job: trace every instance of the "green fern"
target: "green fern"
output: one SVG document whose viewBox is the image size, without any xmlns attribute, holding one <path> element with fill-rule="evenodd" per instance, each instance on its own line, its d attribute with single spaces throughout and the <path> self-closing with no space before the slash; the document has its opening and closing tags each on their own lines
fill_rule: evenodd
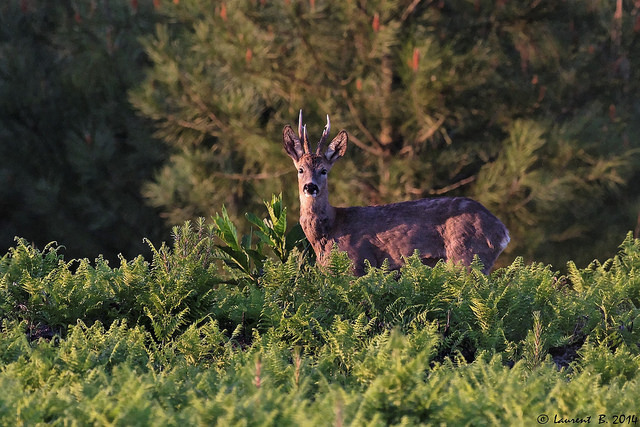
<svg viewBox="0 0 640 427">
<path fill-rule="evenodd" d="M 370 268 L 363 277 L 353 277 L 349 258 L 334 250 L 328 268 L 300 262 L 301 251 L 294 247 L 284 261 L 274 254 L 266 256 L 262 272 L 252 279 L 237 267 L 224 265 L 216 225 L 200 220 L 174 229 L 172 245 L 151 246 L 151 261 L 138 257 L 112 268 L 102 259 L 65 261 L 49 248 L 45 253 L 22 243 L 0 262 L 2 321 L 0 335 L 0 420 L 1 424 L 76 423 L 238 423 L 250 416 L 266 423 L 302 424 L 340 421 L 355 424 L 528 424 L 542 413 L 585 411 L 597 406 L 605 412 L 624 410 L 634 405 L 640 392 L 640 323 L 639 296 L 640 246 L 636 240 L 627 238 L 615 258 L 580 269 L 574 265 L 564 277 L 545 265 L 519 260 L 489 276 L 449 263 L 439 263 L 433 268 L 422 265 L 417 254 L 409 258 L 399 275 L 385 268 Z"/>
</svg>

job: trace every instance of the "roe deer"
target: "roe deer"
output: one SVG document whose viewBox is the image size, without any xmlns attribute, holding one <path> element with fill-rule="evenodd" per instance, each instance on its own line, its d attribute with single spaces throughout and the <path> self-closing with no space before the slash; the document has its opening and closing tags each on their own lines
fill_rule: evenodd
<svg viewBox="0 0 640 427">
<path fill-rule="evenodd" d="M 298 173 L 300 205 L 300 224 L 316 254 L 319 264 L 326 265 L 329 254 L 335 243 L 340 251 L 345 251 L 354 264 L 354 273 L 359 276 L 365 273 L 365 259 L 378 268 L 388 258 L 390 269 L 399 269 L 405 258 L 418 249 L 423 263 L 433 266 L 439 260 L 450 260 L 469 266 L 473 260 L 474 255 L 478 255 L 484 267 L 483 272 L 487 275 L 496 259 L 510 241 L 508 230 L 497 218 L 478 202 L 462 197 L 425 199 L 375 206 L 338 208 L 330 205 L 328 197 L 328 174 L 335 162 L 345 154 L 349 135 L 343 129 L 324 149 L 330 130 L 329 115 L 315 154 L 310 148 L 306 127 L 302 125 L 302 113 L 301 109 L 297 137 L 289 124 L 285 126 L 283 132 L 284 148 L 293 161 Z"/>
</svg>

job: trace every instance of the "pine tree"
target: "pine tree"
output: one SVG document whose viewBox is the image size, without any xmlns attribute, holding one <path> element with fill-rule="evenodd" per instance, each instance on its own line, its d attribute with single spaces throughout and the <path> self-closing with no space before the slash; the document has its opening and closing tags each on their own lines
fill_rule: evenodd
<svg viewBox="0 0 640 427">
<path fill-rule="evenodd" d="M 140 192 L 141 183 L 151 177 L 153 170 L 163 158 L 165 150 L 161 143 L 150 138 L 151 129 L 147 120 L 138 116 L 128 103 L 127 89 L 141 78 L 146 58 L 136 38 L 152 29 L 155 16 L 151 5 L 137 7 L 136 2 L 115 1 L 63 0 L 52 2 L 44 0 L 10 0 L 0 4 L 0 227 L 0 248 L 12 247 L 14 235 L 25 237 L 42 247 L 53 239 L 66 246 L 68 257 L 94 257 L 101 253 L 108 259 L 115 259 L 118 253 L 133 257 L 146 249 L 141 238 L 159 239 L 164 227 L 155 210 L 147 206 Z"/>
<path fill-rule="evenodd" d="M 295 173 L 280 146 L 282 125 L 294 122 L 301 107 L 311 135 L 319 136 L 328 112 L 334 129 L 348 128 L 351 144 L 348 155 L 332 172 L 332 201 L 337 205 L 382 203 L 412 198 L 447 195 L 471 195 L 483 202 L 512 229 L 511 255 L 520 254 L 559 264 L 569 255 L 576 260 L 602 256 L 600 242 L 610 252 L 625 230 L 632 229 L 640 206 L 639 190 L 630 185 L 638 176 L 638 112 L 634 97 L 640 81 L 637 75 L 639 9 L 629 2 L 583 1 L 534 2 L 472 1 L 425 2 L 406 0 L 346 1 L 294 0 L 279 2 L 232 0 L 214 4 L 205 0 L 183 0 L 162 8 L 169 19 L 143 42 L 153 65 L 143 84 L 132 93 L 131 100 L 143 114 L 157 122 L 158 134 L 172 149 L 171 159 L 146 189 L 146 196 L 174 223 L 219 210 L 221 203 L 238 216 L 257 207 L 269 193 L 284 191 L 287 204 L 296 210 Z M 581 253 L 567 253 L 567 248 L 580 249 Z"/>
</svg>

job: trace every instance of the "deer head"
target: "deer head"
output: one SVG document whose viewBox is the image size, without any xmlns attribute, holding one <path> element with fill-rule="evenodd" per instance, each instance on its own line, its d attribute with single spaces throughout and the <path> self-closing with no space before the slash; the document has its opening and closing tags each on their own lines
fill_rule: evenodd
<svg viewBox="0 0 640 427">
<path fill-rule="evenodd" d="M 330 130 L 330 120 L 327 114 L 327 122 L 315 152 L 311 152 L 306 126 L 302 124 L 302 110 L 300 110 L 297 137 L 289 124 L 285 126 L 283 132 L 283 142 L 285 150 L 292 159 L 298 172 L 298 182 L 301 201 L 308 198 L 314 199 L 321 195 L 323 199 L 328 198 L 327 176 L 336 161 L 346 153 L 348 137 L 346 130 L 341 130 L 338 134 L 329 144 L 325 152 L 325 146 Z"/>
</svg>

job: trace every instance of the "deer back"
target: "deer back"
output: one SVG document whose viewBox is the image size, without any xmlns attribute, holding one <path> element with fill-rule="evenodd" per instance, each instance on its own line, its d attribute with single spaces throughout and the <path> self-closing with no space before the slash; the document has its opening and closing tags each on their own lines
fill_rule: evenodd
<svg viewBox="0 0 640 427">
<path fill-rule="evenodd" d="M 433 265 L 439 260 L 450 260 L 469 266 L 473 260 L 474 255 L 478 255 L 483 264 L 485 273 L 490 270 L 498 256 L 510 241 L 506 227 L 493 215 L 479 203 L 467 198 L 436 198 L 397 203 L 379 206 L 337 208 L 333 227 L 328 234 L 328 241 L 335 242 L 340 250 L 346 251 L 355 264 L 356 274 L 364 274 L 364 260 L 368 260 L 372 266 L 380 267 L 387 258 L 391 269 L 399 269 L 404 262 L 404 258 L 410 256 L 417 248 L 424 264 Z M 322 259 L 327 258 L 324 253 Z"/>
</svg>

